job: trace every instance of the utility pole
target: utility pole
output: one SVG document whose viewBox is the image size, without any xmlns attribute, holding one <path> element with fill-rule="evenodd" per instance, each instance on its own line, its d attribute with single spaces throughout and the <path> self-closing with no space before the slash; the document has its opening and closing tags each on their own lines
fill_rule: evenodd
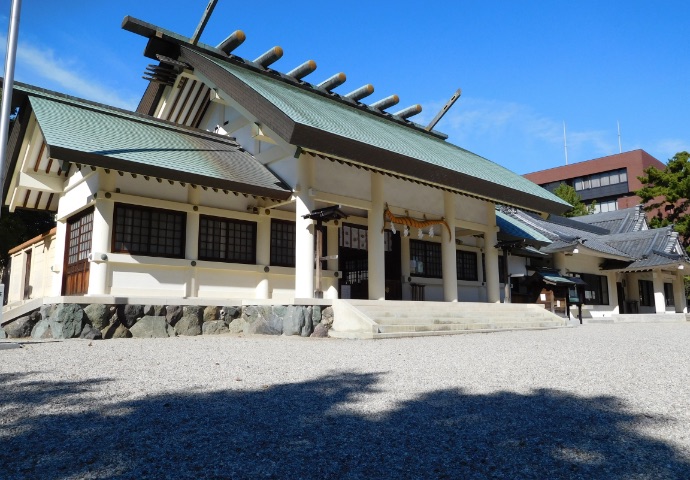
<svg viewBox="0 0 690 480">
<path fill-rule="evenodd" d="M 13 0 L 10 15 L 9 28 L 7 38 L 7 48 L 2 95 L 2 100 L 0 110 L 0 207 L 4 201 L 4 176 L 7 152 L 8 135 L 10 118 L 9 119 L 12 100 L 12 94 L 14 79 L 14 71 L 16 60 L 16 55 L 18 34 L 21 5 L 21 0 Z"/>
</svg>

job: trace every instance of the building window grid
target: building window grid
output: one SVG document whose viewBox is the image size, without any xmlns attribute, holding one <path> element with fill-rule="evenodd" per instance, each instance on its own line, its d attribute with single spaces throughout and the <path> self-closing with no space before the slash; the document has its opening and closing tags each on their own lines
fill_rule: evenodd
<svg viewBox="0 0 690 480">
<path fill-rule="evenodd" d="M 186 217 L 186 213 L 159 209 L 127 205 L 116 205 L 115 212 L 114 244 L 113 252 L 124 252 L 134 255 L 143 255 L 174 258 L 184 258 L 184 245 Z"/>
<path fill-rule="evenodd" d="M 437 243 L 417 240 L 410 240 L 410 252 L 411 264 L 416 268 L 411 268 L 411 273 L 416 276 L 432 278 L 442 278 L 441 245 Z"/>
<path fill-rule="evenodd" d="M 295 267 L 296 226 L 294 222 L 276 220 L 272 220 L 271 223 L 270 261 L 271 265 L 289 267 Z"/>
<path fill-rule="evenodd" d="M 200 260 L 220 261 L 236 263 L 254 264 L 256 260 L 256 223 L 246 221 L 204 216 L 200 216 L 199 243 L 199 256 Z"/>
<path fill-rule="evenodd" d="M 70 227 L 70 233 L 68 257 L 68 265 L 72 265 L 82 260 L 86 260 L 91 249 L 91 243 L 93 219 L 93 210 L 80 218 L 75 224 Z"/>
<path fill-rule="evenodd" d="M 477 254 L 474 252 L 458 250 L 456 253 L 456 258 L 457 280 L 473 281 L 478 281 Z"/>
<path fill-rule="evenodd" d="M 573 185 L 576 191 L 586 190 L 591 188 L 595 188 L 627 182 L 627 170 L 625 168 L 576 178 L 573 181 Z"/>
</svg>

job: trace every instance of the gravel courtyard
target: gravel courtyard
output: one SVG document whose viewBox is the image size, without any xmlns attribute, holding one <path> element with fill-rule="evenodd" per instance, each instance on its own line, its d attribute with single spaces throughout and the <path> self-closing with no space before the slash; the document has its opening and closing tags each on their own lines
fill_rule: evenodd
<svg viewBox="0 0 690 480">
<path fill-rule="evenodd" d="M 0 349 L 0 479 L 139 478 L 329 478 L 516 478 L 689 479 L 690 467 L 690 323 L 588 325 L 567 329 L 372 341 L 353 341 L 257 336 L 252 337 L 214 336 L 159 339 L 24 343 L 21 349 Z"/>
</svg>

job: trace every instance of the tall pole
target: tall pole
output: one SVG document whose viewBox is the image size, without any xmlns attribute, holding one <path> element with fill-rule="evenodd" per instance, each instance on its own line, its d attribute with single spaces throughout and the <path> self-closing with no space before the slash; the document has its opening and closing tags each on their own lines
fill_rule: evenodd
<svg viewBox="0 0 690 480">
<path fill-rule="evenodd" d="M 16 58 L 17 42 L 20 16 L 21 0 L 13 0 L 10 16 L 9 29 L 7 39 L 7 48 L 2 95 L 2 101 L 0 110 L 0 207 L 4 201 L 4 177 L 7 149 L 10 110 L 11 106 L 14 75 L 14 70 Z"/>
<path fill-rule="evenodd" d="M 565 160 L 565 164 L 568 165 L 568 155 L 567 148 L 566 129 L 566 125 L 564 120 L 563 124 L 564 138 L 564 142 Z"/>
<path fill-rule="evenodd" d="M 621 134 L 620 129 L 620 123 L 621 122 L 617 121 L 618 133 L 619 152 L 620 153 L 622 153 Z"/>
</svg>

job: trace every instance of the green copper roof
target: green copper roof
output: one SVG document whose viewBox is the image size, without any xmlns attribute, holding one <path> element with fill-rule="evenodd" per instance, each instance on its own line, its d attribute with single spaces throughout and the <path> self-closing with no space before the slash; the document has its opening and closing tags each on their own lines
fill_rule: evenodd
<svg viewBox="0 0 690 480">
<path fill-rule="evenodd" d="M 207 186 L 230 189 L 246 193 L 254 193 L 284 197 L 290 193 L 281 185 L 280 180 L 264 167 L 251 155 L 230 139 L 204 132 L 199 132 L 169 124 L 152 118 L 26 86 L 17 88 L 28 95 L 30 104 L 53 156 L 65 160 L 159 177 Z M 54 152 L 60 152 L 69 158 L 63 158 Z"/>
<path fill-rule="evenodd" d="M 535 240 L 540 242 L 551 243 L 551 240 L 539 232 L 528 225 L 496 209 L 496 215 L 497 225 L 500 229 L 502 231 L 509 235 L 530 240 Z"/>
<path fill-rule="evenodd" d="M 566 202 L 521 176 L 487 159 L 440 139 L 357 108 L 287 83 L 273 77 L 244 68 L 203 53 L 196 53 L 237 78 L 276 107 L 296 123 L 381 149 L 390 151 L 435 166 L 449 170 L 448 174 L 456 172 L 536 197 L 564 207 L 570 207 Z M 443 178 L 438 178 L 437 183 L 443 184 Z"/>
</svg>

